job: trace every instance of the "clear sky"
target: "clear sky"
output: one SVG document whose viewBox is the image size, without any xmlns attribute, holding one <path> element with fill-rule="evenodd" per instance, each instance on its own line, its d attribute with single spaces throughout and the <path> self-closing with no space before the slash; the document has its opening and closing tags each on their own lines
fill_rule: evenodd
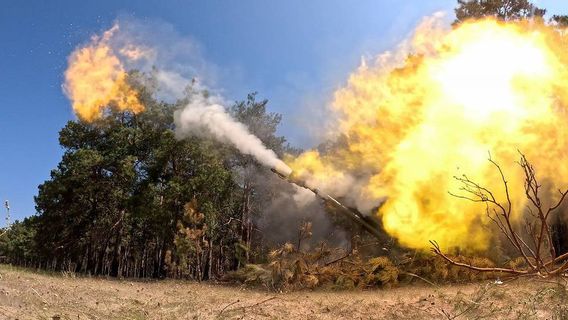
<svg viewBox="0 0 568 320">
<path fill-rule="evenodd" d="M 282 133 L 295 145 L 308 146 L 314 141 L 308 128 L 310 123 L 318 120 L 310 110 L 322 108 L 332 92 L 344 82 L 350 72 L 359 64 L 361 56 L 372 56 L 393 47 L 407 36 L 422 17 L 443 10 L 452 16 L 456 0 L 366 0 L 350 1 L 328 0 L 295 0 L 277 1 L 255 0 L 224 1 L 162 0 L 135 1 L 115 0 L 84 1 L 32 0 L 26 1 L 0 0 L 0 200 L 10 199 L 13 218 L 20 219 L 35 212 L 33 199 L 39 184 L 49 178 L 50 170 L 56 167 L 62 155 L 58 142 L 58 132 L 66 122 L 75 118 L 61 88 L 67 57 L 76 46 L 85 43 L 91 35 L 109 28 L 118 17 L 125 16 L 168 23 L 180 34 L 192 38 L 200 45 L 204 58 L 222 72 L 218 81 L 228 99 L 235 100 L 245 99 L 247 92 L 258 91 L 260 96 L 270 100 L 270 110 L 284 114 Z M 568 1 L 542 0 L 534 2 L 554 13 L 568 13 Z M 2 206 L 0 225 L 4 224 L 4 211 Z"/>
</svg>

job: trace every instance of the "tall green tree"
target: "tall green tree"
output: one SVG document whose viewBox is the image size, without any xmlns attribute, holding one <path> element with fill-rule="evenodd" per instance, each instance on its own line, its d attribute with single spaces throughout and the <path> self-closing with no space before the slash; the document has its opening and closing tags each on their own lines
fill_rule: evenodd
<svg viewBox="0 0 568 320">
<path fill-rule="evenodd" d="M 237 180 L 242 192 L 240 199 L 239 210 L 241 214 L 240 219 L 241 223 L 240 228 L 241 238 L 238 247 L 242 253 L 242 262 L 248 262 L 255 258 L 253 253 L 260 252 L 257 248 L 253 248 L 256 227 L 255 223 L 263 214 L 268 204 L 271 203 L 276 192 L 274 184 L 265 183 L 276 177 L 266 168 L 259 164 L 252 156 L 242 154 L 234 149 L 229 157 L 232 168 L 236 175 Z M 275 113 L 267 112 L 268 99 L 257 101 L 256 92 L 248 95 L 246 100 L 235 103 L 229 110 L 232 116 L 238 121 L 246 125 L 251 133 L 260 139 L 266 147 L 273 151 L 281 158 L 285 153 L 294 151 L 283 136 L 278 135 L 277 130 L 282 120 L 282 115 Z"/>
<path fill-rule="evenodd" d="M 173 113 L 179 106 L 155 101 L 150 92 L 141 91 L 146 111 L 138 115 L 110 110 L 104 118 L 93 123 L 71 121 L 60 131 L 60 144 L 65 150 L 63 158 L 49 180 L 40 185 L 36 205 L 39 216 L 36 238 L 39 253 L 38 257 L 47 267 L 118 276 L 163 276 L 166 272 L 166 255 L 169 251 L 168 261 L 174 263 L 184 257 L 177 255 L 176 237 L 186 204 L 195 200 L 204 216 L 205 233 L 199 240 L 207 245 L 199 265 L 185 264 L 188 269 L 176 274 L 209 279 L 213 272 L 221 272 L 233 263 L 235 237 L 228 222 L 235 218 L 236 206 L 233 200 L 240 191 L 233 178 L 233 172 L 225 160 L 225 148 L 216 142 L 200 138 L 176 139 L 174 132 Z"/>
<path fill-rule="evenodd" d="M 455 9 L 456 21 L 455 19 L 454 24 L 458 24 L 470 19 L 477 19 L 485 17 L 493 17 L 497 19 L 506 21 L 517 20 L 532 18 L 541 18 L 545 15 L 546 10 L 538 7 L 527 0 L 458 0 L 458 5 Z"/>
<path fill-rule="evenodd" d="M 568 15 L 553 15 L 551 19 L 550 20 L 558 26 L 563 28 L 567 28 L 568 26 Z"/>
<path fill-rule="evenodd" d="M 37 225 L 37 216 L 30 216 L 21 221 L 16 221 L 8 228 L 0 233 L 0 256 L 4 262 L 13 262 L 25 266 L 36 267 L 37 248 L 35 240 Z"/>
</svg>

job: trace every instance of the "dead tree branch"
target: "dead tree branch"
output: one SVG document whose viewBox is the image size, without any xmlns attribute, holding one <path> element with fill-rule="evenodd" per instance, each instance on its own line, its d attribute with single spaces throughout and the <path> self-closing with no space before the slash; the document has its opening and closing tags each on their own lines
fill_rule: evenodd
<svg viewBox="0 0 568 320">
<path fill-rule="evenodd" d="M 469 264 L 455 261 L 451 258 L 443 253 L 440 248 L 439 244 L 435 240 L 429 240 L 432 245 L 431 251 L 453 265 L 470 269 L 471 270 L 482 272 L 500 272 L 518 275 L 524 274 L 528 273 L 526 271 L 522 271 L 506 268 L 483 267 L 479 267 Z"/>
<path fill-rule="evenodd" d="M 559 194 L 558 198 L 550 207 L 546 208 L 543 203 L 541 193 L 541 186 L 536 177 L 536 171 L 527 159 L 525 155 L 519 152 L 520 156 L 518 163 L 524 174 L 524 192 L 528 203 L 527 208 L 527 215 L 524 221 L 524 230 L 529 240 L 524 239 L 514 226 L 513 207 L 509 185 L 501 166 L 489 156 L 488 160 L 495 168 L 499 174 L 504 190 L 504 202 L 497 199 L 494 192 L 472 180 L 466 175 L 453 177 L 461 183 L 460 194 L 449 192 L 454 197 L 486 205 L 486 213 L 489 218 L 497 227 L 501 234 L 505 236 L 527 265 L 522 271 L 510 268 L 486 268 L 456 261 L 442 252 L 439 245 L 436 241 L 430 241 L 434 253 L 449 263 L 458 266 L 481 272 L 501 272 L 519 276 L 525 275 L 555 276 L 564 274 L 568 269 L 568 252 L 557 257 L 552 240 L 552 233 L 549 222 L 552 213 L 562 206 L 568 194 L 568 190 L 564 191 L 558 190 Z"/>
</svg>

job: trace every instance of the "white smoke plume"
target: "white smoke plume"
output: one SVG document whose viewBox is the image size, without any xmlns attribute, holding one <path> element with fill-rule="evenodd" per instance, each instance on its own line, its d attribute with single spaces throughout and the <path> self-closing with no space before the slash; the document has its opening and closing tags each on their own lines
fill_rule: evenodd
<svg viewBox="0 0 568 320">
<path fill-rule="evenodd" d="M 222 142 L 230 143 L 242 153 L 254 156 L 261 164 L 275 169 L 282 174 L 287 175 L 291 174 L 291 169 L 282 161 L 277 156 L 273 151 L 265 147 L 260 139 L 254 135 L 250 133 L 247 127 L 234 119 L 228 114 L 223 106 L 208 99 L 199 97 L 193 97 L 192 101 L 181 110 L 176 111 L 174 118 L 176 129 L 176 134 L 180 139 L 192 135 L 210 135 Z"/>
</svg>

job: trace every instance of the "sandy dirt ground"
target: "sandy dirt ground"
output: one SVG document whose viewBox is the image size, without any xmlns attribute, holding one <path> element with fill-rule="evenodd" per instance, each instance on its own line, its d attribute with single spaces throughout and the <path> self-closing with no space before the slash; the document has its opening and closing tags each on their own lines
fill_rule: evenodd
<svg viewBox="0 0 568 320">
<path fill-rule="evenodd" d="M 414 319 L 568 319 L 568 293 L 563 283 L 531 280 L 519 280 L 498 285 L 492 282 L 437 287 L 425 284 L 407 285 L 392 289 L 359 291 L 305 291 L 281 293 L 220 284 L 170 280 L 154 281 L 122 280 L 99 278 L 76 277 L 62 274 L 45 274 L 8 266 L 0 266 L 0 319 Z"/>
</svg>

